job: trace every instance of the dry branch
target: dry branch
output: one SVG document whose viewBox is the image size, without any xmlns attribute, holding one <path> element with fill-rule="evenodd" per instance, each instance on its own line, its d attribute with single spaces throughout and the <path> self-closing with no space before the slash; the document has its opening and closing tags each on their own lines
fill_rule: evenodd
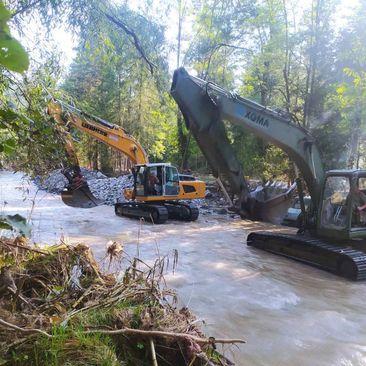
<svg viewBox="0 0 366 366">
<path fill-rule="evenodd" d="M 43 250 L 32 247 L 21 245 L 14 243 L 10 243 L 10 242 L 8 239 L 4 244 L 11 247 L 16 248 L 27 251 L 32 252 L 34 252 L 40 254 L 47 255 L 48 253 L 48 252 Z"/>
<path fill-rule="evenodd" d="M 38 329 L 30 328 L 22 328 L 10 323 L 5 321 L 2 319 L 0 319 L 0 325 L 2 325 L 4 327 L 9 328 L 13 330 L 18 331 L 23 333 L 27 333 L 31 334 L 38 333 L 43 335 L 49 338 L 52 338 L 52 336 L 46 332 L 42 330 Z"/>
<path fill-rule="evenodd" d="M 245 344 L 247 341 L 240 339 L 217 339 L 212 337 L 204 338 L 198 337 L 188 333 L 179 333 L 160 331 L 150 331 L 138 329 L 124 328 L 122 329 L 113 330 L 97 329 L 89 330 L 84 332 L 84 334 L 98 333 L 102 334 L 111 335 L 121 335 L 119 334 L 128 335 L 137 335 L 149 338 L 153 337 L 162 338 L 170 338 L 176 340 L 191 340 L 199 344 L 217 344 L 215 343 L 224 344 L 234 344 L 238 343 Z"/>
<path fill-rule="evenodd" d="M 151 352 L 153 366 L 158 366 L 156 355 L 154 341 L 151 337 L 149 340 Z"/>
<path fill-rule="evenodd" d="M 148 58 L 141 44 L 139 39 L 134 31 L 127 26 L 121 19 L 118 19 L 112 15 L 105 12 L 103 12 L 103 13 L 107 19 L 120 28 L 131 38 L 132 38 L 132 42 L 134 46 L 146 63 L 148 64 L 149 68 L 151 74 L 153 74 L 154 70 L 157 66 Z"/>
</svg>

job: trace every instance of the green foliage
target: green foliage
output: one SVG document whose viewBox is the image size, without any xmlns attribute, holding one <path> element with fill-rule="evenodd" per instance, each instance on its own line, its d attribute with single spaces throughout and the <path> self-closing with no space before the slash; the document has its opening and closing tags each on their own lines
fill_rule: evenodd
<svg viewBox="0 0 366 366">
<path fill-rule="evenodd" d="M 16 215 L 0 215 L 0 229 L 10 230 L 16 233 L 26 237 L 29 237 L 31 232 L 31 228 L 28 224 L 26 219 L 20 215 L 18 214 L 14 214 Z"/>
<path fill-rule="evenodd" d="M 83 334 L 81 329 L 74 331 L 70 327 L 54 326 L 52 330 L 52 338 L 50 339 L 41 336 L 36 338 L 31 350 L 27 349 L 23 350 L 21 349 L 13 353 L 11 363 L 13 365 L 20 365 L 29 364 L 43 366 L 80 366 L 84 365 L 97 366 L 115 366 L 120 365 L 115 349 L 114 345 L 110 338 L 96 334 L 90 335 Z"/>
<path fill-rule="evenodd" d="M 110 24 L 104 24 L 97 37 L 86 32 L 81 40 L 77 56 L 71 67 L 64 83 L 63 87 L 75 101 L 80 108 L 109 121 L 120 125 L 139 141 L 147 151 L 152 161 L 158 161 L 168 157 L 167 141 L 174 127 L 174 106 L 167 92 L 169 85 L 167 77 L 162 73 L 167 71 L 167 65 L 163 58 L 164 35 L 161 27 L 142 17 L 125 6 L 120 6 L 117 11 L 118 16 L 130 24 L 134 29 L 138 29 L 146 54 L 160 67 L 161 71 L 152 76 L 142 60 L 137 60 L 133 45 L 128 42 L 128 37 Z M 79 149 L 83 163 L 110 172 L 119 168 L 119 162 L 123 158 L 104 146 L 93 142 L 86 136 L 80 136 L 81 142 Z"/>
<path fill-rule="evenodd" d="M 241 1 L 228 3 L 222 0 L 202 0 L 183 4 L 178 1 L 180 20 L 176 20 L 176 30 L 178 35 L 179 22 L 183 22 L 180 38 L 178 63 L 195 69 L 198 75 L 265 105 L 282 109 L 298 123 L 311 130 L 320 146 L 326 167 L 361 166 L 365 142 L 365 110 L 361 106 L 366 94 L 366 26 L 364 16 L 365 6 L 363 1 L 345 28 L 335 32 L 333 26 L 337 3 L 333 0 L 315 0 L 301 7 L 294 1 L 271 0 L 263 2 Z M 167 21 L 162 12 L 158 16 L 131 9 L 127 2 L 115 6 L 109 1 L 46 0 L 40 2 L 26 1 L 4 2 L 14 15 L 11 19 L 12 24 L 20 30 L 23 23 L 36 14 L 44 25 L 49 28 L 64 22 L 79 36 L 77 55 L 67 75 L 63 78 L 62 88 L 80 108 L 122 126 L 145 147 L 152 161 L 169 161 L 181 165 L 184 155 L 189 158 L 189 167 L 206 169 L 206 162 L 195 141 L 191 139 L 182 119 L 177 116 L 177 107 L 169 96 L 168 49 L 171 45 L 165 37 Z M 45 63 L 24 78 L 15 78 L 5 71 L 0 74 L 0 155 L 4 164 L 11 162 L 21 169 L 38 173 L 59 166 L 64 160 L 64 153 L 58 137 L 43 110 L 47 96 L 40 84 L 46 85 L 54 93 L 60 83 L 60 72 L 57 60 L 51 55 Z M 280 170 L 287 172 L 293 168 L 285 155 L 264 142 L 228 124 L 227 129 L 234 148 L 243 165 L 245 174 L 258 177 L 279 175 Z M 83 164 L 112 173 L 127 169 L 124 159 L 110 149 L 84 135 L 76 134 L 78 151 Z M 153 76 L 132 37 L 105 15 L 110 14 L 133 30 L 146 57 L 157 66 Z M 7 30 L 10 13 L 3 10 L 2 24 Z M 168 12 L 172 4 L 158 4 Z M 169 30 L 175 27 L 171 18 Z M 190 19 L 194 19 L 192 27 L 188 26 Z M 146 9 L 152 4 L 146 1 Z"/>
<path fill-rule="evenodd" d="M 5 6 L 1 0 L 0 3 L 0 64 L 9 70 L 18 72 L 22 72 L 27 70 L 29 66 L 29 60 L 28 55 L 20 43 L 15 39 L 11 36 L 9 28 L 7 23 L 11 17 L 11 12 L 7 10 Z"/>
</svg>

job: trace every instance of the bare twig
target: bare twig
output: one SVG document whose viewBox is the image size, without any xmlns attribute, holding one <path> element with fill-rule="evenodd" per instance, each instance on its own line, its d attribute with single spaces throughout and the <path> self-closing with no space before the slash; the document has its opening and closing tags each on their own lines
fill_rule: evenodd
<svg viewBox="0 0 366 366">
<path fill-rule="evenodd" d="M 39 329 L 31 328 L 22 328 L 15 325 L 7 322 L 0 318 L 0 325 L 2 325 L 4 327 L 8 328 L 24 333 L 31 333 L 29 334 L 37 333 L 41 334 L 49 338 L 53 338 L 51 337 L 53 336 L 44 331 Z"/>
<path fill-rule="evenodd" d="M 135 32 L 130 28 L 120 19 L 115 18 L 114 16 L 105 12 L 103 12 L 103 13 L 107 19 L 123 30 L 132 40 L 131 40 L 134 46 L 146 63 L 148 64 L 149 68 L 151 74 L 153 74 L 154 70 L 157 66 L 148 58 L 142 46 L 141 45 L 140 41 Z"/>
<path fill-rule="evenodd" d="M 48 252 L 38 249 L 20 245 L 14 243 L 6 242 L 5 245 L 8 246 L 16 248 L 23 249 L 27 251 L 35 252 L 40 254 L 45 255 L 49 254 Z"/>
<path fill-rule="evenodd" d="M 154 342 L 153 338 L 150 338 L 149 340 L 151 352 L 152 358 L 152 365 L 154 366 L 158 366 L 156 355 L 155 349 Z"/>
<path fill-rule="evenodd" d="M 28 3 L 27 5 L 21 7 L 15 11 L 12 15 L 12 17 L 14 17 L 25 12 L 29 10 L 33 7 L 37 5 L 42 1 L 40 0 L 36 0 L 36 1 Z"/>
<path fill-rule="evenodd" d="M 86 334 L 97 333 L 109 335 L 117 335 L 121 334 L 126 335 L 138 335 L 144 337 L 152 337 L 169 338 L 181 340 L 191 340 L 199 344 L 214 344 L 218 343 L 223 344 L 232 344 L 239 343 L 243 344 L 247 342 L 242 339 L 218 339 L 211 337 L 207 338 L 203 338 L 195 336 L 190 334 L 169 332 L 161 331 L 150 331 L 138 329 L 124 328 L 123 329 L 111 330 L 97 329 L 89 330 L 82 333 Z"/>
</svg>

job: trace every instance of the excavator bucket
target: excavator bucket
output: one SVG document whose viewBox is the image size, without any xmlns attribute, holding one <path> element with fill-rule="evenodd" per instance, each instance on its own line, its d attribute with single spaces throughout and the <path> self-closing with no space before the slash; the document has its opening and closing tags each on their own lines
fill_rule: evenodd
<svg viewBox="0 0 366 366">
<path fill-rule="evenodd" d="M 103 201 L 95 197 L 90 190 L 87 184 L 84 185 L 76 189 L 69 188 L 61 192 L 61 197 L 63 202 L 67 205 L 71 207 L 80 208 L 91 208 L 103 204 Z"/>
<path fill-rule="evenodd" d="M 255 213 L 257 219 L 275 224 L 281 224 L 288 210 L 291 206 L 294 200 L 296 193 L 296 184 L 294 184 L 286 190 L 281 191 L 277 190 L 270 192 L 270 196 L 265 198 L 261 197 L 261 192 L 253 192 L 252 196 L 255 200 L 253 212 Z"/>
</svg>

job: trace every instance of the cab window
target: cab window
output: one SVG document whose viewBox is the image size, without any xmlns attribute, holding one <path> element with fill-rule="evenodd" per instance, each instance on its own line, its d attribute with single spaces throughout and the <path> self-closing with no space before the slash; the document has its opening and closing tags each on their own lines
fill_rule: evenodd
<svg viewBox="0 0 366 366">
<path fill-rule="evenodd" d="M 352 227 L 357 228 L 366 228 L 366 177 L 359 177 L 357 183 L 356 187 L 352 195 Z"/>
<path fill-rule="evenodd" d="M 139 167 L 136 173 L 136 195 L 139 196 L 144 196 L 145 191 L 144 184 L 144 179 L 145 167 Z"/>
<path fill-rule="evenodd" d="M 332 176 L 327 178 L 325 185 L 322 205 L 321 218 L 321 224 L 324 228 L 339 229 L 344 229 L 347 225 L 347 207 L 348 199 L 350 192 L 350 182 L 347 177 L 337 176 Z"/>
<path fill-rule="evenodd" d="M 171 196 L 175 196 L 179 194 L 179 177 L 177 169 L 175 167 L 167 166 L 165 168 L 166 174 L 165 187 L 165 195 Z"/>
</svg>

